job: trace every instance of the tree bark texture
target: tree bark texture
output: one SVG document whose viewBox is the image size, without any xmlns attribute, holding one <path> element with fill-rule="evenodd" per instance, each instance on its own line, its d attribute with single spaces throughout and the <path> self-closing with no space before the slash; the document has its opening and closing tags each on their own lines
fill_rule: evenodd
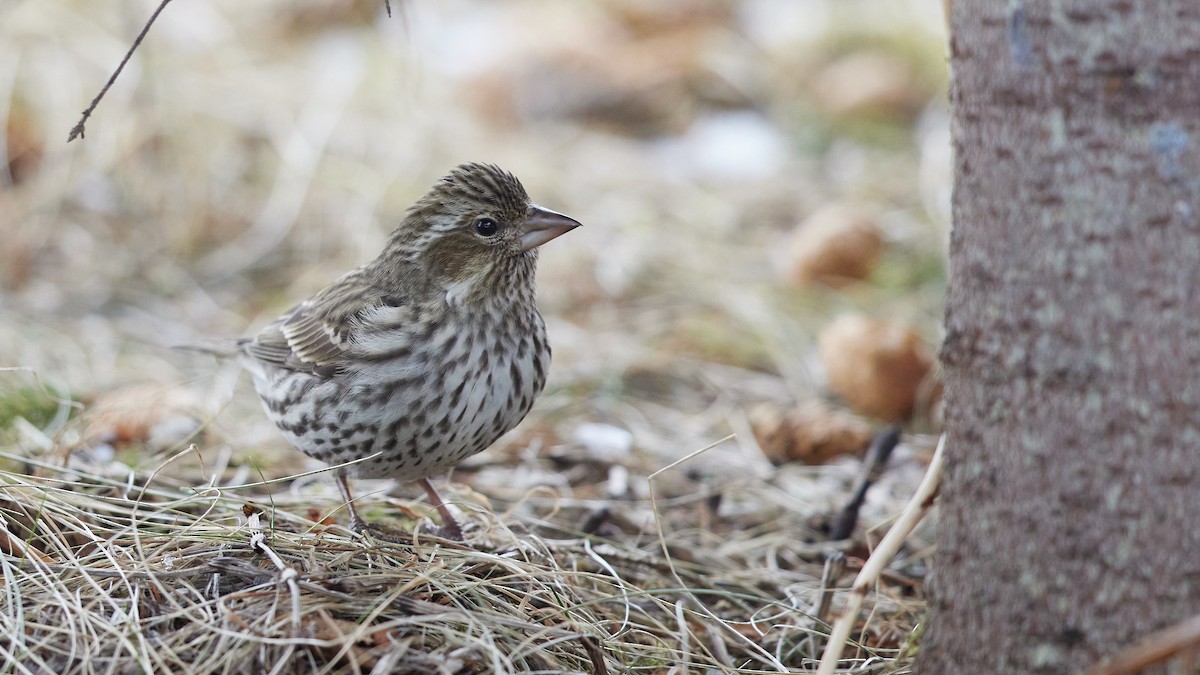
<svg viewBox="0 0 1200 675">
<path fill-rule="evenodd" d="M 931 584 L 930 620 L 917 662 L 917 673 L 1073 673 L 1154 631 L 1200 611 L 1200 0 L 956 0 L 952 15 L 952 93 L 956 172 L 944 360 L 948 443 L 938 548 Z"/>
</svg>

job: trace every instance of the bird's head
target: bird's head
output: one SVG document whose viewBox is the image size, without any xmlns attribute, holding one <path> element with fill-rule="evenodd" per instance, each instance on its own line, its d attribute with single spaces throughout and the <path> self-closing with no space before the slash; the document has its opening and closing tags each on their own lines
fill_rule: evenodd
<svg viewBox="0 0 1200 675">
<path fill-rule="evenodd" d="M 579 226 L 576 220 L 532 203 L 520 181 L 513 175 L 493 165 L 472 163 L 458 166 L 438 182 L 410 208 L 404 220 L 394 233 L 388 248 L 401 250 L 420 261 L 428 273 L 445 284 L 469 288 L 478 282 L 507 283 L 505 276 L 533 273 L 537 247 Z"/>
</svg>

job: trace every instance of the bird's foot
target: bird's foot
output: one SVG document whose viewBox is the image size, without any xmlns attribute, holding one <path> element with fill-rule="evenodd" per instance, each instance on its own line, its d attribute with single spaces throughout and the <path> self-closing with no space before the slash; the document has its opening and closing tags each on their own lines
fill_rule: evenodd
<svg viewBox="0 0 1200 675">
<path fill-rule="evenodd" d="M 336 477 L 339 488 L 345 501 L 350 518 L 350 527 L 356 533 L 370 536 L 374 538 L 395 543 L 411 544 L 415 541 L 413 534 L 369 524 L 359 514 L 350 488 L 348 476 L 344 470 L 339 470 Z M 455 542 L 464 542 L 464 534 L 454 516 L 446 506 L 431 483 L 423 478 L 420 482 L 435 507 L 441 516 L 444 524 L 440 527 L 433 528 L 430 532 L 435 537 Z"/>
<path fill-rule="evenodd" d="M 388 542 L 409 545 L 414 544 L 416 539 L 415 533 L 376 524 L 371 524 L 360 518 L 351 517 L 350 527 L 355 533 Z M 454 542 L 464 542 L 465 538 L 461 527 L 453 520 L 447 525 L 429 528 L 424 531 L 438 538 Z"/>
<path fill-rule="evenodd" d="M 431 503 L 438 512 L 443 521 L 443 525 L 432 532 L 436 536 L 453 541 L 460 542 L 465 541 L 462 530 L 453 514 L 445 504 L 437 491 L 428 479 L 421 479 L 419 483 L 426 493 Z"/>
<path fill-rule="evenodd" d="M 378 525 L 372 525 L 360 519 L 351 519 L 351 529 L 358 534 L 371 537 L 371 538 L 398 544 L 412 545 L 414 542 L 414 538 L 412 534 L 408 532 Z"/>
<path fill-rule="evenodd" d="M 456 542 L 463 542 L 465 539 L 464 534 L 458 523 L 452 520 L 446 524 L 439 527 L 435 527 L 430 530 L 430 533 L 437 537 Z"/>
</svg>

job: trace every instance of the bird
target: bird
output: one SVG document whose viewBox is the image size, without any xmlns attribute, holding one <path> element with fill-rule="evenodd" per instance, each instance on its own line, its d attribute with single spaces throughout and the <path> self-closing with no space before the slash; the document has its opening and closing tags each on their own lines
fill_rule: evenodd
<svg viewBox="0 0 1200 675">
<path fill-rule="evenodd" d="M 250 375 L 268 417 L 292 445 L 317 460 L 340 466 L 335 476 L 354 531 L 380 534 L 359 515 L 350 485 L 351 476 L 417 481 L 442 519 L 438 534 L 462 542 L 464 532 L 429 479 L 487 448 L 524 418 L 545 386 L 551 354 L 545 325 L 535 302 L 535 274 L 540 246 L 582 225 L 575 219 L 533 203 L 518 178 L 492 164 L 470 163 L 455 167 L 407 210 L 378 256 L 297 304 L 252 336 L 236 341 L 235 356 Z"/>
</svg>

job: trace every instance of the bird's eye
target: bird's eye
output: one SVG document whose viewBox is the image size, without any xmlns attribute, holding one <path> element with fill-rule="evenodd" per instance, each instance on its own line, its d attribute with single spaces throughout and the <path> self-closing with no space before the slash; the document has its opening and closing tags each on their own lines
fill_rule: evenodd
<svg viewBox="0 0 1200 675">
<path fill-rule="evenodd" d="M 475 221 L 475 231 L 480 235 L 486 237 L 491 237 L 497 234 L 499 230 L 499 226 L 496 221 L 490 218 L 481 218 Z"/>
</svg>

